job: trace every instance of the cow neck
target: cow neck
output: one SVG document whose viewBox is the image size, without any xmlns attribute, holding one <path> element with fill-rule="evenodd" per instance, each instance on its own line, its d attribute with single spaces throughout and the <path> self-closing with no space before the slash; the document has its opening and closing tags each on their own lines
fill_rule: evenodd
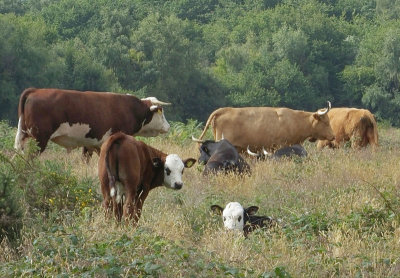
<svg viewBox="0 0 400 278">
<path fill-rule="evenodd" d="M 150 185 L 150 190 L 159 186 L 163 185 L 164 179 L 164 162 L 165 164 L 167 154 L 164 153 L 150 146 L 148 146 L 148 152 L 151 163 L 154 158 L 160 158 L 163 164 L 161 167 L 156 169 L 153 166 L 151 173 L 152 173 Z"/>
<path fill-rule="evenodd" d="M 133 134 L 137 133 L 143 126 L 151 121 L 152 112 L 150 110 L 151 102 L 147 100 L 143 101 L 133 96 L 133 103 L 135 103 L 132 108 L 132 112 L 137 120 L 138 121 L 134 121 L 133 132 Z"/>
<path fill-rule="evenodd" d="M 141 107 L 142 109 L 140 115 L 144 115 L 143 119 L 141 119 L 139 129 L 136 131 L 134 132 L 138 132 L 142 127 L 150 122 L 152 118 L 153 113 L 150 109 L 152 102 L 148 100 L 140 100 L 141 104 L 142 104 Z"/>
<path fill-rule="evenodd" d="M 246 235 L 254 230 L 258 228 L 263 228 L 261 227 L 267 226 L 262 222 L 266 221 L 269 221 L 270 223 L 270 219 L 269 217 L 253 215 L 249 215 L 246 213 L 245 212 L 244 221 L 244 234 Z"/>
<path fill-rule="evenodd" d="M 307 123 L 307 125 L 298 125 L 298 128 L 301 129 L 301 133 L 299 129 L 298 135 L 299 134 L 303 134 L 303 136 L 296 141 L 302 142 L 309 137 L 313 135 L 311 131 L 312 130 L 313 122 L 313 115 L 314 113 L 302 111 L 298 111 L 301 112 L 301 117 L 304 118 L 304 121 L 302 121 Z"/>
</svg>

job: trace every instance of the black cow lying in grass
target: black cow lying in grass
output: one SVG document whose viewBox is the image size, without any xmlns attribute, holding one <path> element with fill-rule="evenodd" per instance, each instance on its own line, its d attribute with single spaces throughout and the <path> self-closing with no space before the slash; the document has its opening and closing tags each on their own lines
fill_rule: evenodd
<svg viewBox="0 0 400 278">
<path fill-rule="evenodd" d="M 201 141 L 201 146 L 199 147 L 200 155 L 198 162 L 200 164 L 206 164 L 203 173 L 204 174 L 219 172 L 229 172 L 233 171 L 239 174 L 246 173 L 250 173 L 250 167 L 245 160 L 241 157 L 236 149 L 230 142 L 225 139 L 217 142 L 211 140 Z"/>
<path fill-rule="evenodd" d="M 247 149 L 247 153 L 251 156 L 255 157 L 259 159 L 265 159 L 267 158 L 278 159 L 286 157 L 290 158 L 291 157 L 299 157 L 303 158 L 307 156 L 308 154 L 304 147 L 298 144 L 295 144 L 295 145 L 284 147 L 280 149 L 273 153 L 268 153 L 263 147 L 263 152 L 261 153 L 254 153 L 250 151 L 249 146 Z"/>
<path fill-rule="evenodd" d="M 211 210 L 218 215 L 222 215 L 225 229 L 230 230 L 243 231 L 245 238 L 251 232 L 256 229 L 261 228 L 269 228 L 273 226 L 277 223 L 273 218 L 266 216 L 259 216 L 253 215 L 260 209 L 256 206 L 251 206 L 247 208 L 243 208 L 240 203 L 236 202 L 231 202 L 226 205 L 225 209 L 224 209 L 218 205 L 212 205 Z"/>
</svg>

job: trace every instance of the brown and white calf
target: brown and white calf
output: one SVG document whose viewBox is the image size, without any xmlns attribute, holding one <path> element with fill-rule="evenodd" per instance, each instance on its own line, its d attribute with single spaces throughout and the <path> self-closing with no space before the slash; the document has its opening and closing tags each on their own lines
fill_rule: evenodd
<svg viewBox="0 0 400 278">
<path fill-rule="evenodd" d="M 154 148 L 123 133 L 119 132 L 111 136 L 101 147 L 100 156 L 98 166 L 98 173 L 101 184 L 101 188 L 104 200 L 103 205 L 107 211 L 113 210 L 115 215 L 119 221 L 123 218 L 127 220 L 133 220 L 134 225 L 139 220 L 143 204 L 151 189 L 163 185 L 169 188 L 178 190 L 183 187 L 182 175 L 185 168 L 189 168 L 194 164 L 196 160 L 192 158 L 183 160 L 176 154 L 166 154 Z"/>
<path fill-rule="evenodd" d="M 99 151 L 102 143 L 112 134 L 121 131 L 129 135 L 152 136 L 168 132 L 170 126 L 164 117 L 162 105 L 170 104 L 159 101 L 154 97 L 139 99 L 135 96 L 122 94 L 89 91 L 85 92 L 69 90 L 53 89 L 42 89 L 28 88 L 21 95 L 18 110 L 19 117 L 17 133 L 14 146 L 17 150 L 23 149 L 25 140 L 29 137 L 33 137 L 37 142 L 42 153 L 45 149 L 49 140 L 50 140 L 70 150 L 81 146 L 90 153 Z"/>
<path fill-rule="evenodd" d="M 215 214 L 222 215 L 224 226 L 227 230 L 239 231 L 243 233 L 246 238 L 248 234 L 256 229 L 261 228 L 268 228 L 276 225 L 277 221 L 271 217 L 265 216 L 256 216 L 255 213 L 260 209 L 256 206 L 251 206 L 247 208 L 243 208 L 241 204 L 237 202 L 231 202 L 226 205 L 225 209 L 224 209 L 218 205 L 212 205 L 211 209 Z"/>
</svg>

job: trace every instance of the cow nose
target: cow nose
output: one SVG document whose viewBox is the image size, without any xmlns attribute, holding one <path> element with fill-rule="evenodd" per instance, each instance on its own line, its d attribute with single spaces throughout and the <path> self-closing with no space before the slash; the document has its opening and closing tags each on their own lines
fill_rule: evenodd
<svg viewBox="0 0 400 278">
<path fill-rule="evenodd" d="M 174 187 L 176 189 L 181 189 L 183 187 L 183 183 L 181 182 L 175 182 Z"/>
</svg>

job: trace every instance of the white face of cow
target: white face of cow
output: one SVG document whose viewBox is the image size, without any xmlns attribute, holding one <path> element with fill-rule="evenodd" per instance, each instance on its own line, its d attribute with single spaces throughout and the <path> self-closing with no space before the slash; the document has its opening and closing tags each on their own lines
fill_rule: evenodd
<svg viewBox="0 0 400 278">
<path fill-rule="evenodd" d="M 150 110 L 153 111 L 153 116 L 150 122 L 142 126 L 142 127 L 135 135 L 147 137 L 151 137 L 159 135 L 161 133 L 167 133 L 170 127 L 170 125 L 167 121 L 165 117 L 162 109 L 155 105 L 154 105 L 150 107 Z"/>
<path fill-rule="evenodd" d="M 229 202 L 223 211 L 222 215 L 225 228 L 229 230 L 237 230 L 242 232 L 244 227 L 244 208 L 237 202 Z"/>
<path fill-rule="evenodd" d="M 167 187 L 174 189 L 181 189 L 183 185 L 182 176 L 185 166 L 183 162 L 179 156 L 175 154 L 171 154 L 166 157 L 166 160 L 164 166 L 164 180 L 163 184 Z"/>
</svg>

